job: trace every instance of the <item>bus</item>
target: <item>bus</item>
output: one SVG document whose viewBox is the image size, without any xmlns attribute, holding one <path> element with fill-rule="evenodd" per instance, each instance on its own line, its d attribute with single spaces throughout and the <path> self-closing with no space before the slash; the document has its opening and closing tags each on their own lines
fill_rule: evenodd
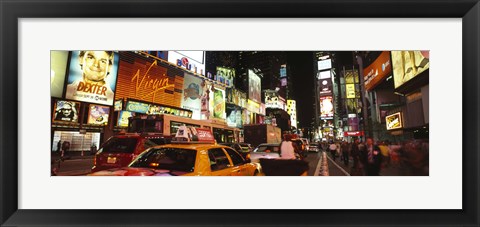
<svg viewBox="0 0 480 227">
<path fill-rule="evenodd" d="M 237 142 L 241 142 L 241 134 L 240 129 L 229 127 L 226 123 L 219 120 L 199 120 L 178 116 L 166 114 L 160 114 L 158 115 L 139 115 L 129 118 L 128 128 L 128 132 L 135 133 L 143 133 L 148 132 L 161 133 L 164 135 L 168 135 L 175 136 L 180 126 L 186 126 L 209 129 L 213 134 L 218 143 Z"/>
</svg>

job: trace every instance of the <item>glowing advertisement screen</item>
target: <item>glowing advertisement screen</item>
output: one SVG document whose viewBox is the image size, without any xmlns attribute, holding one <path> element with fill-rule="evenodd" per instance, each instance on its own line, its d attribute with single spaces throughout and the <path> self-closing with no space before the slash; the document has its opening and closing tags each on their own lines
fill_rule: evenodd
<svg viewBox="0 0 480 227">
<path fill-rule="evenodd" d="M 185 74 L 184 78 L 183 93 L 182 100 L 181 102 L 182 108 L 191 110 L 192 112 L 192 118 L 195 119 L 201 119 L 201 94 L 203 94 L 203 89 L 202 84 L 201 86 L 203 80 L 190 74 L 186 73 Z"/>
<path fill-rule="evenodd" d="M 128 118 L 131 117 L 135 116 L 135 114 L 134 112 L 126 111 L 120 111 L 119 114 L 117 125 L 117 126 L 124 127 L 128 127 Z"/>
<path fill-rule="evenodd" d="M 93 103 L 108 105 L 113 105 L 116 85 L 119 59 L 118 53 L 111 51 L 72 51 L 70 58 L 70 65 L 68 73 L 67 83 L 68 83 L 65 94 L 65 98 L 78 101 Z"/>
<path fill-rule="evenodd" d="M 403 127 L 402 119 L 401 114 L 400 112 L 387 116 L 386 117 L 386 126 L 387 130 L 399 129 Z"/>
<path fill-rule="evenodd" d="M 332 96 L 323 96 L 325 97 L 320 97 L 321 118 L 332 118 L 334 114 L 333 101 Z"/>
<path fill-rule="evenodd" d="M 100 125 L 107 125 L 109 116 L 110 107 L 106 106 L 105 106 L 90 104 L 89 107 L 88 117 L 87 124 Z"/>
<path fill-rule="evenodd" d="M 229 87 L 233 85 L 233 80 L 235 77 L 235 69 L 220 67 L 216 67 L 217 73 L 217 80 L 218 80 L 222 83 L 226 84 L 227 87 Z"/>
<path fill-rule="evenodd" d="M 212 92 L 210 92 L 210 103 L 214 118 L 218 118 L 225 119 L 225 107 L 226 103 L 225 102 L 225 91 L 217 89 L 213 89 L 215 90 Z"/>
<path fill-rule="evenodd" d="M 54 105 L 53 117 L 52 121 L 55 122 L 71 122 L 78 123 L 78 119 L 80 107 L 80 103 L 78 102 L 67 101 L 61 100 L 57 100 Z"/>
<path fill-rule="evenodd" d="M 234 105 L 228 104 L 226 106 L 226 114 L 227 116 L 226 121 L 228 126 L 233 127 L 241 128 L 242 126 L 242 109 Z"/>
<path fill-rule="evenodd" d="M 429 69 L 429 51 L 391 51 L 392 62 L 393 64 L 394 85 L 395 89 L 399 87 L 416 76 L 428 69 Z"/>
<path fill-rule="evenodd" d="M 261 102 L 261 80 L 259 76 L 255 74 L 252 70 L 248 70 L 249 86 L 248 98 L 259 103 Z"/>
</svg>

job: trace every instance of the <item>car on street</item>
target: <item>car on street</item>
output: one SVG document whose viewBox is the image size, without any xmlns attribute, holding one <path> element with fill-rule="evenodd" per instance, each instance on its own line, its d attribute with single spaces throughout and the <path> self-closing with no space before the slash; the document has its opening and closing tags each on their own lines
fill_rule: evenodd
<svg viewBox="0 0 480 227">
<path fill-rule="evenodd" d="M 320 150 L 320 149 L 316 143 L 313 143 L 309 145 L 308 153 L 309 152 L 314 152 L 318 153 Z"/>
<path fill-rule="evenodd" d="M 251 144 L 247 143 L 220 143 L 220 145 L 223 145 L 228 146 L 232 148 L 238 152 L 244 159 L 249 161 L 250 159 L 250 155 L 253 150 Z"/>
<path fill-rule="evenodd" d="M 189 135 L 185 140 L 175 139 L 169 144 L 151 147 L 140 155 L 126 167 L 106 170 L 101 171 L 89 174 L 89 176 L 255 176 L 258 172 L 256 164 L 248 162 L 236 151 L 230 147 L 223 145 L 217 144 L 213 138 L 213 135 L 207 136 L 208 140 L 200 138 L 209 133 L 207 129 L 195 129 L 199 133 L 193 135 L 198 140 L 191 140 Z M 179 129 L 176 137 L 184 132 Z"/>
<path fill-rule="evenodd" d="M 280 143 L 263 143 L 259 145 L 258 145 L 253 151 L 250 156 L 251 162 L 253 162 L 258 163 L 260 158 L 272 159 L 279 158 L 280 158 Z"/>
<path fill-rule="evenodd" d="M 128 165 L 141 153 L 147 149 L 154 146 L 171 143 L 172 136 L 166 136 L 156 133 L 119 133 L 119 134 L 111 137 L 101 145 L 94 157 L 94 163 L 91 171 L 94 172 L 109 169 L 123 167 Z"/>
</svg>

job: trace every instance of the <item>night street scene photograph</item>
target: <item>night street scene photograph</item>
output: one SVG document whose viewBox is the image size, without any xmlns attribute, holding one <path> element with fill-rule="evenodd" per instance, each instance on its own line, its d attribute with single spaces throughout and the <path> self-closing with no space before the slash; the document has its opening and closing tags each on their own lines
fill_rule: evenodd
<svg viewBox="0 0 480 227">
<path fill-rule="evenodd" d="M 50 50 L 51 75 L 50 86 L 51 116 L 51 176 L 262 176 L 429 176 L 429 50 L 276 51 L 226 51 L 144 50 L 132 51 L 110 50 Z"/>
</svg>

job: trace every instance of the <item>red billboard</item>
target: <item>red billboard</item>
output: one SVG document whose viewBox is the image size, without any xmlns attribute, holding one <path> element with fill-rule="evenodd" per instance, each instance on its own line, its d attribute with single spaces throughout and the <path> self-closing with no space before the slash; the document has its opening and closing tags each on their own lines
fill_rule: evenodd
<svg viewBox="0 0 480 227">
<path fill-rule="evenodd" d="M 391 74 L 392 70 L 392 66 L 390 58 L 390 52 L 388 51 L 383 51 L 378 58 L 367 67 L 364 70 L 364 74 L 365 88 L 366 90 L 370 90 L 372 89 L 382 82 L 384 78 Z"/>
</svg>

